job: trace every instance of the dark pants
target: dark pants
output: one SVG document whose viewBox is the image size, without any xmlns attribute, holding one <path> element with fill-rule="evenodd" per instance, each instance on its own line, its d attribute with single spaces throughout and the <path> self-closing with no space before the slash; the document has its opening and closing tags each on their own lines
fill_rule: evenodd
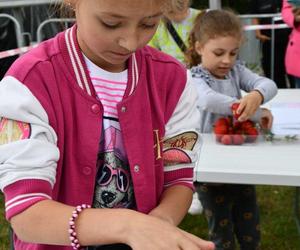
<svg viewBox="0 0 300 250">
<path fill-rule="evenodd" d="M 241 250 L 254 250 L 259 249 L 260 241 L 259 212 L 256 200 L 256 195 L 255 186 L 249 185 L 238 185 L 222 184 L 218 185 L 206 184 L 201 184 L 197 190 L 203 207 L 205 215 L 208 221 L 209 231 L 209 238 L 216 244 L 216 250 L 231 250 L 236 249 L 235 242 L 235 237 L 236 235 Z"/>
<path fill-rule="evenodd" d="M 293 78 L 295 79 L 295 88 L 300 88 L 300 78 L 298 77 Z"/>
</svg>

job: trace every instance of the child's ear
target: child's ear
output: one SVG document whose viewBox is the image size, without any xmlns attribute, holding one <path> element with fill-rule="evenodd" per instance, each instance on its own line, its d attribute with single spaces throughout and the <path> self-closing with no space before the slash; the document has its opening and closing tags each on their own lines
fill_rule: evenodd
<svg viewBox="0 0 300 250">
<path fill-rule="evenodd" d="M 201 56 L 202 54 L 202 46 L 200 42 L 198 41 L 196 41 L 195 44 L 195 50 L 197 53 L 197 54 Z"/>
</svg>

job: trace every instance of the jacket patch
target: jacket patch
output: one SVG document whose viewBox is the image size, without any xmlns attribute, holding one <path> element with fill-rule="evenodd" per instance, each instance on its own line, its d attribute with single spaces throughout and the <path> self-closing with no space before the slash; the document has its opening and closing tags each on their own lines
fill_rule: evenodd
<svg viewBox="0 0 300 250">
<path fill-rule="evenodd" d="M 30 124 L 18 121 L 10 120 L 6 118 L 1 118 L 0 116 L 0 145 L 3 145 L 12 142 L 27 139 L 30 137 L 31 133 L 31 128 Z"/>
<path fill-rule="evenodd" d="M 198 138 L 198 134 L 196 132 L 190 131 L 178 135 L 168 139 L 163 142 L 164 149 L 165 148 L 179 148 L 187 150 L 193 150 Z"/>
<path fill-rule="evenodd" d="M 191 163 L 192 161 L 190 157 L 189 157 L 187 153 L 179 149 L 168 149 L 163 152 L 163 161 L 165 166 L 174 165 L 185 163 Z"/>
</svg>

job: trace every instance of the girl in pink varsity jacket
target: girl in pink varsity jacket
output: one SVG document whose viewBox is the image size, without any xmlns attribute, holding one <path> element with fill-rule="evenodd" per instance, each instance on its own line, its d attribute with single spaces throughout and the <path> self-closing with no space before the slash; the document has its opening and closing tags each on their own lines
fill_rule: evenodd
<svg viewBox="0 0 300 250">
<path fill-rule="evenodd" d="M 181 250 L 214 250 L 214 244 L 200 239 L 176 227 L 185 215 L 190 204 L 193 190 L 193 167 L 200 147 L 198 130 L 199 118 L 196 107 L 196 93 L 191 84 L 191 78 L 181 64 L 169 56 L 149 47 L 145 47 L 153 35 L 159 23 L 163 7 L 177 1 L 171 0 L 68 0 L 63 3 L 75 11 L 76 23 L 73 27 L 42 44 L 16 61 L 0 84 L 0 187 L 5 196 L 5 212 L 14 232 L 14 246 L 15 250 L 86 249 Z"/>
</svg>

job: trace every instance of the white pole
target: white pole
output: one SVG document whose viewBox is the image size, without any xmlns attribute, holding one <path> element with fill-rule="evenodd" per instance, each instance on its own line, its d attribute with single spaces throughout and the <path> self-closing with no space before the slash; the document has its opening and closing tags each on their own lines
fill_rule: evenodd
<svg viewBox="0 0 300 250">
<path fill-rule="evenodd" d="M 222 4 L 221 6 L 221 0 L 209 0 L 209 8 L 212 9 L 221 9 Z"/>
</svg>

